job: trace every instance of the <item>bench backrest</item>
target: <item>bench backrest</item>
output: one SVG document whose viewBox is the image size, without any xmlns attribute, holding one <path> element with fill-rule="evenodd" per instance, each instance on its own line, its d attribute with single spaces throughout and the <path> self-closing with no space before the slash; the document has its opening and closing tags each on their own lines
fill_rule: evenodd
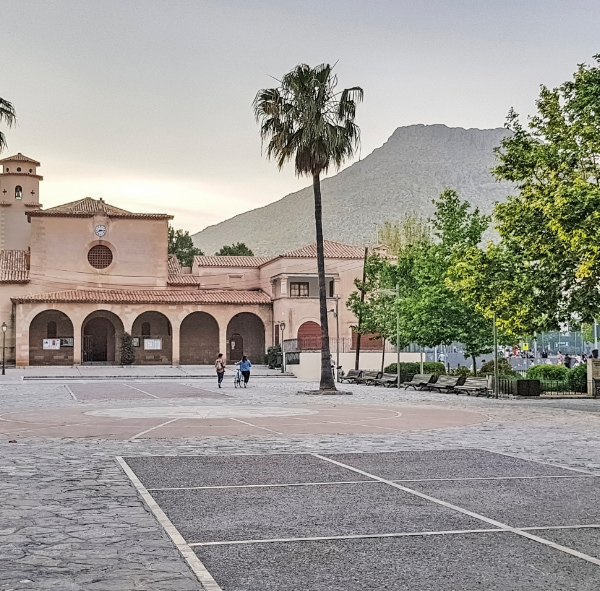
<svg viewBox="0 0 600 591">
<path fill-rule="evenodd" d="M 465 387 L 488 388 L 488 378 L 467 377 L 464 385 Z"/>
<path fill-rule="evenodd" d="M 428 383 L 432 380 L 433 374 L 415 374 L 412 379 L 411 382 L 412 383 L 418 384 L 423 383 Z"/>
<path fill-rule="evenodd" d="M 461 376 L 456 376 L 440 375 L 435 383 L 436 386 L 454 386 L 458 385 L 459 381 L 461 380 Z"/>
<path fill-rule="evenodd" d="M 346 373 L 344 377 L 346 378 L 350 378 L 359 377 L 362 373 L 362 371 L 360 370 L 351 369 Z"/>
<path fill-rule="evenodd" d="M 397 374 L 387 373 L 383 373 L 381 380 L 382 379 L 387 379 L 396 380 L 397 378 Z"/>
</svg>

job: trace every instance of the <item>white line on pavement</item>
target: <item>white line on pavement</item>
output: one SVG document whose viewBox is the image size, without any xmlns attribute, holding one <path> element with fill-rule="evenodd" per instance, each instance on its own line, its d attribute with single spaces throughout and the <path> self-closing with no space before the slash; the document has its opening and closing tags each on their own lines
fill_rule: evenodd
<svg viewBox="0 0 600 591">
<path fill-rule="evenodd" d="M 344 540 L 408 537 L 463 534 L 499 532 L 508 531 L 497 528 L 492 528 L 490 529 L 456 530 L 438 531 L 410 532 L 375 534 L 362 534 L 352 535 L 285 538 L 246 540 L 225 541 L 197 542 L 187 543 L 191 547 L 205 546 L 226 545 L 257 544 L 264 543 L 298 542 L 309 541 Z"/>
<path fill-rule="evenodd" d="M 504 530 L 509 531 L 523 537 L 551 547 L 555 549 L 600 566 L 600 559 L 596 558 L 561 545 L 492 519 L 458 506 L 401 485 L 397 483 L 377 476 L 344 463 L 316 454 L 311 455 L 325 461 L 353 471 L 362 475 L 387 484 L 400 490 L 459 512 Z"/>
<path fill-rule="evenodd" d="M 145 430 L 131 437 L 129 440 L 134 440 L 154 430 L 179 420 L 178 418 L 174 418 L 176 419 L 171 419 L 160 424 Z"/>
<path fill-rule="evenodd" d="M 123 383 L 123 385 L 130 388 L 145 394 L 152 397 L 152 398 L 159 399 L 160 399 L 160 397 L 149 393 L 145 391 L 130 385 L 126 383 Z"/>
<path fill-rule="evenodd" d="M 150 509 L 159 523 L 164 529 L 178 549 L 206 591 L 223 591 L 197 556 L 186 542 L 179 532 L 165 514 L 122 457 L 116 456 L 117 461 L 131 481 L 144 501 Z"/>
<path fill-rule="evenodd" d="M 78 401 L 77 397 L 76 396 L 68 385 L 65 384 L 64 386 L 65 388 L 69 393 L 72 398 L 76 401 Z"/>
<path fill-rule="evenodd" d="M 191 490 L 231 489 L 244 488 L 259 488 L 282 487 L 309 486 L 335 485 L 346 484 L 380 484 L 372 480 L 358 480 L 356 481 L 344 481 L 322 482 L 293 483 L 281 484 L 259 484 L 237 485 L 222 485 L 206 486 L 184 487 L 151 488 L 147 490 L 151 491 Z"/>
<path fill-rule="evenodd" d="M 270 432 L 276 434 L 282 435 L 282 433 L 266 428 L 258 426 L 248 422 L 243 421 L 239 419 L 228 417 L 229 419 L 230 420 L 238 422 L 252 427 Z"/>
</svg>

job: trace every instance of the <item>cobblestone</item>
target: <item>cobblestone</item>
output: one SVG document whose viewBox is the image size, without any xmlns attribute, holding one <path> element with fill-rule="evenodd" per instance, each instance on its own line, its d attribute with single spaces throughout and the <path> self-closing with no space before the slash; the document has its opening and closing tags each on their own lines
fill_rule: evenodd
<svg viewBox="0 0 600 591">
<path fill-rule="evenodd" d="M 344 386 L 353 396 L 325 397 L 298 395 L 298 390 L 316 387 L 293 379 L 253 380 L 248 390 L 234 390 L 232 383 L 224 387 L 225 399 L 210 399 L 210 405 L 254 404 L 363 405 L 477 410 L 490 418 L 485 424 L 428 431 L 417 431 L 394 435 L 215 437 L 192 439 L 115 441 L 88 438 L 70 439 L 17 438 L 17 443 L 0 442 L 0 493 L 2 500 L 0 527 L 0 590 L 45 589 L 103 591 L 131 589 L 188 591 L 202 588 L 160 526 L 143 505 L 129 481 L 116 462 L 115 456 L 293 453 L 309 452 L 332 453 L 461 448 L 471 446 L 600 474 L 600 401 L 590 400 L 551 401 L 499 400 L 358 386 Z M 0 385 L 0 411 L 17 408 L 59 408 L 80 407 L 62 384 L 48 383 Z M 188 382 L 203 389 L 216 390 L 216 384 L 206 379 Z M 114 400 L 103 403 L 94 402 L 94 408 L 115 406 Z M 146 402 L 136 399 L 118 404 L 139 406 Z M 170 399 L 164 404 L 181 404 L 185 401 Z M 157 406 L 155 398 L 146 404 Z"/>
</svg>

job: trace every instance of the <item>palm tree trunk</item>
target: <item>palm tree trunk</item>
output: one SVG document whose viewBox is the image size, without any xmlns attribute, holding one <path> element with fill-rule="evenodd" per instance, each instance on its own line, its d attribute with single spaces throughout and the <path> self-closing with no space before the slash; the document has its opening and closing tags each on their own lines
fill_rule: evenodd
<svg viewBox="0 0 600 591">
<path fill-rule="evenodd" d="M 322 222 L 322 204 L 319 174 L 313 174 L 313 185 L 315 208 L 316 244 L 317 250 L 317 262 L 319 286 L 319 299 L 320 319 L 322 336 L 321 353 L 321 369 L 320 390 L 336 390 L 335 384 L 331 367 L 331 357 L 329 343 L 328 321 L 327 308 L 323 237 Z"/>
</svg>

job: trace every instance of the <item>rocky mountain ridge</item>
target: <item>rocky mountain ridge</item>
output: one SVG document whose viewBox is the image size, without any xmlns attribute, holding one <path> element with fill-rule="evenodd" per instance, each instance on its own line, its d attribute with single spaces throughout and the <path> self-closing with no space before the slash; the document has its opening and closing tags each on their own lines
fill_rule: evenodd
<svg viewBox="0 0 600 591">
<path fill-rule="evenodd" d="M 495 202 L 505 200 L 512 188 L 509 184 L 496 182 L 490 171 L 495 162 L 493 150 L 508 133 L 505 129 L 474 129 L 450 128 L 444 125 L 412 125 L 396 129 L 385 144 L 338 174 L 322 181 L 324 237 L 328 239 L 358 245 L 373 243 L 376 224 L 401 218 L 406 212 L 418 212 L 426 216 L 433 212 L 432 201 L 446 188 L 456 189 L 460 197 L 489 214 Z M 273 255 L 314 242 L 314 207 L 312 185 L 264 207 L 255 209 L 204 229 L 193 236 L 194 244 L 208 254 L 212 254 L 225 244 L 244 242 L 258 255 Z"/>
</svg>

